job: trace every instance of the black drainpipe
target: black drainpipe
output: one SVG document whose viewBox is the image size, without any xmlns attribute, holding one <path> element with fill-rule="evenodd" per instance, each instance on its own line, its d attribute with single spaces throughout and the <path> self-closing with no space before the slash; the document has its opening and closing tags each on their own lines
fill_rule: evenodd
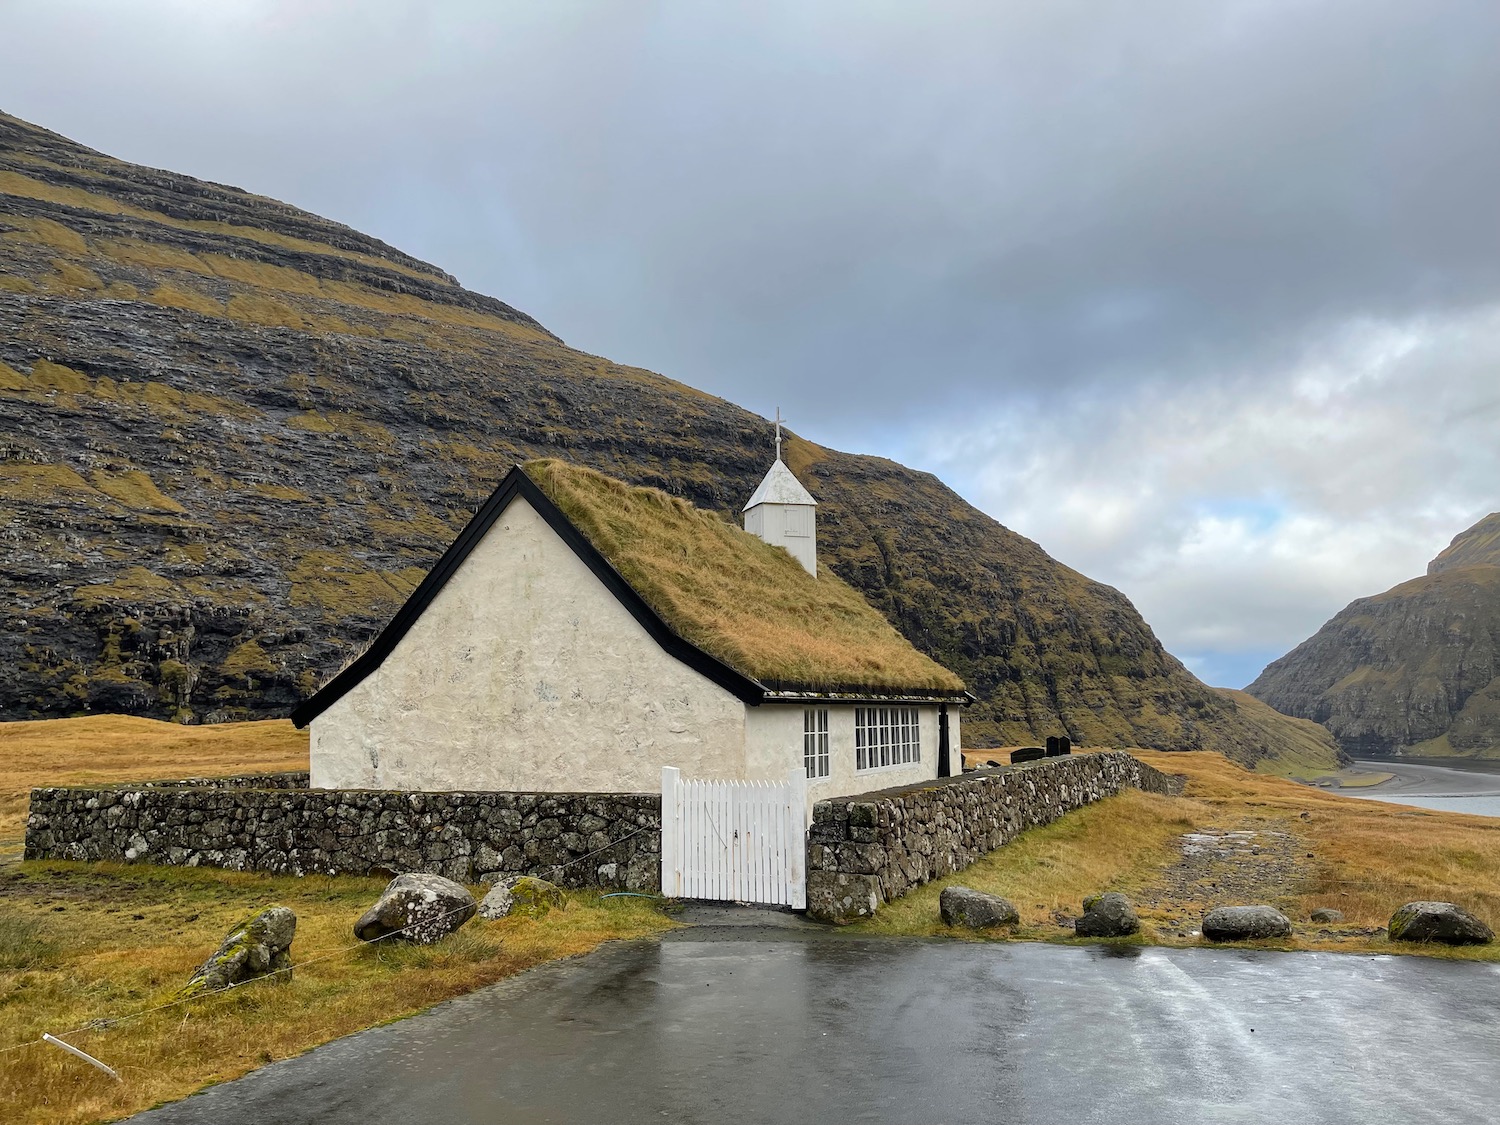
<svg viewBox="0 0 1500 1125">
<path fill-rule="evenodd" d="M 938 777 L 945 777 L 952 776 L 951 763 L 949 721 L 947 703 L 941 703 L 939 714 Z"/>
</svg>

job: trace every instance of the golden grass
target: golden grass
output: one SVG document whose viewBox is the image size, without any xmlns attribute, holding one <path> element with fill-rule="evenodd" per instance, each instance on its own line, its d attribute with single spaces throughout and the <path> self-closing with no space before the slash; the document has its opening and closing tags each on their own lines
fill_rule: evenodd
<svg viewBox="0 0 1500 1125">
<path fill-rule="evenodd" d="M 148 474 L 139 470 L 126 470 L 117 472 L 95 471 L 91 476 L 94 487 L 112 498 L 133 509 L 185 513 L 186 509 L 181 504 L 162 493 Z"/>
<path fill-rule="evenodd" d="M 106 214 L 124 215 L 175 228 L 229 236 L 287 249 L 347 259 L 440 284 L 442 280 L 432 273 L 417 270 L 394 261 L 257 228 L 209 220 L 186 220 L 127 204 L 105 195 L 79 188 L 54 185 L 11 171 L 0 171 L 0 193 L 50 202 Z M 101 181 L 100 188 L 112 186 Z"/>
<path fill-rule="evenodd" d="M 63 502 L 91 497 L 97 499 L 97 494 L 83 477 L 67 466 L 7 463 L 0 467 L 0 499 L 16 501 L 45 502 Z"/>
<path fill-rule="evenodd" d="M 164 307 L 177 308 L 208 316 L 225 317 L 226 313 L 224 306 L 212 298 L 197 291 L 168 283 L 163 283 L 154 290 L 148 299 L 151 303 Z"/>
<path fill-rule="evenodd" d="M 882 907 L 873 919 L 856 928 L 889 934 L 912 934 L 944 931 L 938 919 L 938 900 L 943 886 L 964 885 L 1005 897 L 1016 904 L 1027 934 L 1050 923 L 1053 911 L 1076 912 L 1083 898 L 1102 889 L 1138 891 L 1177 856 L 1172 843 L 1182 834 L 1191 831 L 1204 810 L 1191 802 L 1130 790 L 1116 797 L 1096 804 L 1026 833 L 957 875 L 929 883 Z"/>
<path fill-rule="evenodd" d="M 1273 901 L 1287 910 L 1296 927 L 1292 939 L 1271 943 L 1275 948 L 1419 954 L 1500 962 L 1500 944 L 1454 948 L 1389 942 L 1383 935 L 1365 932 L 1385 926 L 1394 910 L 1410 900 L 1456 901 L 1495 927 L 1500 923 L 1500 819 L 1423 810 L 1332 794 L 1310 786 L 1249 771 L 1215 753 L 1131 750 L 1142 762 L 1188 778 L 1184 796 L 1170 799 L 1131 790 L 1030 831 L 961 872 L 918 888 L 851 929 L 889 934 L 973 937 L 941 925 L 937 902 L 943 886 L 962 885 L 1005 896 L 1017 905 L 1022 922 L 1013 935 L 1022 939 L 1073 940 L 1070 929 L 1057 925 L 1053 912 L 1076 916 L 1086 895 L 1109 889 L 1136 895 L 1149 890 L 1157 905 L 1141 910 L 1143 929 L 1137 941 L 1174 945 L 1198 944 L 1198 939 L 1177 937 L 1168 919 L 1202 916 L 1204 899 L 1172 891 L 1168 871 L 1181 857 L 1178 837 L 1192 830 L 1245 828 L 1291 834 L 1307 857 L 1292 885 L 1269 883 L 1260 901 Z M 1343 911 L 1346 921 L 1334 926 L 1310 925 L 1307 914 L 1321 906 Z"/>
<path fill-rule="evenodd" d="M 0 1119 L 53 1125 L 119 1118 L 355 1031 L 414 1012 L 550 959 L 583 953 L 610 939 L 647 936 L 671 925 L 649 902 L 632 898 L 601 900 L 596 893 L 571 893 L 568 905 L 539 919 L 476 920 L 435 947 L 413 948 L 387 942 L 353 951 L 352 923 L 382 890 L 384 880 L 322 877 L 293 878 L 202 869 L 48 863 L 0 874 L 0 1049 L 53 1032 L 113 1066 L 124 1080 L 121 1084 L 48 1044 L 31 1045 L 0 1057 Z M 260 982 L 103 1029 L 63 1034 L 99 1018 L 129 1016 L 173 999 L 173 993 L 237 922 L 275 902 L 291 907 L 299 917 L 289 983 Z"/>
<path fill-rule="evenodd" d="M 30 789 L 41 786 L 94 784 L 307 769 L 309 736 L 284 719 L 194 727 L 129 716 L 103 715 L 69 719 L 0 723 L 0 831 L 0 858 L 19 853 Z"/>
<path fill-rule="evenodd" d="M 1294 891 L 1302 910 L 1330 905 L 1346 913 L 1348 926 L 1385 926 L 1392 912 L 1404 902 L 1418 900 L 1455 901 L 1500 928 L 1500 819 L 1423 809 L 1346 796 L 1276 778 L 1248 773 L 1216 754 L 1133 751 L 1143 762 L 1188 777 L 1187 795 L 1226 814 L 1240 810 L 1306 838 L 1313 856 L 1309 881 Z M 1490 946 L 1478 955 L 1500 960 L 1500 946 Z"/>
<path fill-rule="evenodd" d="M 529 461 L 524 470 L 643 598 L 681 636 L 750 677 L 815 688 L 893 687 L 962 690 L 959 678 L 920 653 L 856 592 L 825 567 L 815 580 L 787 553 L 703 510 L 658 490 L 632 487 L 594 471 L 555 460 Z"/>
</svg>

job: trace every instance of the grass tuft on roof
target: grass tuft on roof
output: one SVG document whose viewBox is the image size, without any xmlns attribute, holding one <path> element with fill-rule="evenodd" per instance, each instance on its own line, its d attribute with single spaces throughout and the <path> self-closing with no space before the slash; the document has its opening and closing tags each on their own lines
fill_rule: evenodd
<svg viewBox="0 0 1500 1125">
<path fill-rule="evenodd" d="M 754 679 L 811 690 L 884 689 L 961 691 L 964 685 L 956 675 L 919 652 L 857 592 L 823 566 L 815 580 L 790 554 L 681 499 L 655 489 L 634 487 L 592 470 L 553 459 L 527 462 L 522 469 L 671 628 L 686 640 Z"/>
</svg>

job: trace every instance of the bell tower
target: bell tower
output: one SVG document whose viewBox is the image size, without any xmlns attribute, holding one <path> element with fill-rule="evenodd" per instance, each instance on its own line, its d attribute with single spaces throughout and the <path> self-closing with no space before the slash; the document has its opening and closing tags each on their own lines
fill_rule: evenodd
<svg viewBox="0 0 1500 1125">
<path fill-rule="evenodd" d="M 813 576 L 817 577 L 816 502 L 781 459 L 782 420 L 778 407 L 776 419 L 776 456 L 773 464 L 743 510 L 745 529 L 770 544 L 783 547 Z"/>
</svg>

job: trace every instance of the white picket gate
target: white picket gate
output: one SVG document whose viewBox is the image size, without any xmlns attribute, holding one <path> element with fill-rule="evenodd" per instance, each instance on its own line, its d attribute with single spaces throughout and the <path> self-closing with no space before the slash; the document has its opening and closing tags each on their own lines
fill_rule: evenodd
<svg viewBox="0 0 1500 1125">
<path fill-rule="evenodd" d="M 785 782 L 683 780 L 679 769 L 667 766 L 662 771 L 662 892 L 669 897 L 785 905 L 797 909 L 806 908 L 806 860 L 807 796 L 805 771 L 800 766 L 790 772 Z"/>
</svg>

